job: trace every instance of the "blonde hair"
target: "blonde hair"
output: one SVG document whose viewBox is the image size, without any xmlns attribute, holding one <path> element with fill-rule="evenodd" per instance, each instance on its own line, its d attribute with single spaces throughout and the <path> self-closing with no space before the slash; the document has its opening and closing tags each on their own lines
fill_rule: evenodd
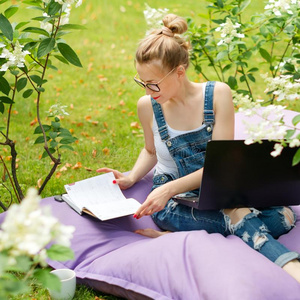
<svg viewBox="0 0 300 300">
<path fill-rule="evenodd" d="M 188 26 L 186 20 L 174 14 L 168 14 L 162 19 L 164 28 L 154 30 L 139 43 L 136 53 L 135 61 L 140 64 L 152 62 L 150 61 L 158 60 L 162 62 L 162 68 L 172 69 L 182 64 L 187 69 L 189 65 L 189 54 L 190 44 L 183 38 L 179 35 L 187 31 Z"/>
</svg>

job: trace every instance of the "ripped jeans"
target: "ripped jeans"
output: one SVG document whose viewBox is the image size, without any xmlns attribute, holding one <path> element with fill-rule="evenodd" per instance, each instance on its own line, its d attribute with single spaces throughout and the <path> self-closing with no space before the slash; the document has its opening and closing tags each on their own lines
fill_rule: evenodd
<svg viewBox="0 0 300 300">
<path fill-rule="evenodd" d="M 261 210 L 251 209 L 251 213 L 248 214 L 238 222 L 233 225 L 229 216 L 222 211 L 201 211 L 175 202 L 171 199 L 163 210 L 152 215 L 154 221 L 162 230 L 175 231 L 206 230 L 209 233 L 219 233 L 225 236 L 232 234 L 239 237 L 252 248 L 256 250 L 281 267 L 291 260 L 300 258 L 299 253 L 292 252 L 279 242 L 278 243 L 277 238 L 291 230 L 295 223 L 296 217 L 293 211 L 289 211 L 291 215 L 288 220 L 284 213 L 285 207 L 274 207 Z"/>
</svg>

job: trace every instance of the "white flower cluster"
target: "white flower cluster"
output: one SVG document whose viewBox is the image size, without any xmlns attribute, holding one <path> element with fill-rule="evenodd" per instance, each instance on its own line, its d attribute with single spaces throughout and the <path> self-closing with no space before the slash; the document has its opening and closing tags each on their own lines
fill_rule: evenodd
<svg viewBox="0 0 300 300">
<path fill-rule="evenodd" d="M 65 108 L 68 106 L 64 106 L 59 103 L 58 103 L 56 104 L 55 104 L 50 107 L 48 112 L 46 113 L 49 113 L 49 116 L 56 116 L 69 115 L 69 113 L 65 111 Z"/>
<path fill-rule="evenodd" d="M 235 106 L 241 110 L 245 110 L 248 109 L 253 108 L 254 104 L 254 103 L 251 99 L 249 95 L 245 95 L 238 93 L 237 92 L 233 90 L 232 92 L 233 102 Z M 259 101 L 258 99 L 257 101 Z"/>
<path fill-rule="evenodd" d="M 286 125 L 284 125 L 283 119 L 285 106 L 277 105 L 269 105 L 265 107 L 260 106 L 257 102 L 252 106 L 254 107 L 246 109 L 239 109 L 244 112 L 245 116 L 251 116 L 255 115 L 260 116 L 261 120 L 256 123 L 249 123 L 245 120 L 242 121 L 245 125 L 246 133 L 247 137 L 246 144 L 249 144 L 260 141 L 263 139 L 275 140 L 282 139 L 286 133 L 287 129 L 288 129 Z"/>
<path fill-rule="evenodd" d="M 63 8 L 63 13 L 60 20 L 60 25 L 64 25 L 69 23 L 69 19 L 71 10 L 71 4 L 70 6 L 69 4 L 64 7 Z M 50 33 L 52 32 L 53 28 L 53 24 L 49 22 L 48 23 L 46 18 L 46 21 L 44 21 L 40 22 L 40 27 Z M 50 17 L 46 14 L 48 13 L 43 13 L 44 18 L 45 17 Z"/>
<path fill-rule="evenodd" d="M 246 103 L 246 106 L 239 108 L 239 112 L 243 112 L 246 117 L 250 117 L 255 115 L 260 117 L 260 119 L 257 123 L 249 122 L 245 119 L 243 121 L 245 128 L 245 134 L 247 138 L 244 143 L 248 145 L 265 139 L 270 140 L 282 140 L 285 136 L 289 128 L 284 122 L 284 112 L 285 106 L 277 105 L 269 105 L 265 107 L 261 107 L 262 100 L 255 101 Z M 279 142 L 275 144 L 274 149 L 271 153 L 273 157 L 280 155 L 283 148 L 285 147 Z M 300 147 L 300 140 L 295 136 L 286 141 L 289 147 Z M 246 98 L 242 99 L 245 100 Z"/>
<path fill-rule="evenodd" d="M 163 26 L 162 21 L 163 17 L 167 14 L 169 10 L 166 8 L 162 9 L 158 9 L 152 8 L 146 3 L 145 4 L 146 9 L 143 11 L 147 26 L 149 28 L 146 34 L 148 34 L 150 30 L 151 31 L 156 28 L 160 28 Z"/>
<path fill-rule="evenodd" d="M 82 0 L 56 0 L 54 1 L 62 5 L 66 4 L 71 5 L 75 3 L 76 3 L 76 7 L 80 6 L 82 4 Z M 44 0 L 42 1 L 47 4 L 51 1 L 49 0 Z"/>
<path fill-rule="evenodd" d="M 221 33 L 221 37 L 222 39 L 218 42 L 217 46 L 224 44 L 230 44 L 233 40 L 235 38 L 244 38 L 245 36 L 244 34 L 240 33 L 237 32 L 237 29 L 240 28 L 241 24 L 237 23 L 233 24 L 230 18 L 226 18 L 226 22 L 221 24 L 219 24 L 221 25 L 214 30 Z"/>
<path fill-rule="evenodd" d="M 272 91 L 272 92 L 276 97 L 277 95 L 277 101 L 287 100 L 292 101 L 299 99 L 300 99 L 300 80 L 292 80 L 293 76 L 291 75 L 281 75 L 277 77 L 273 78 L 267 77 L 267 75 L 262 75 L 262 76 L 267 84 L 267 88 L 264 92 Z"/>
<path fill-rule="evenodd" d="M 8 68 L 13 67 L 24 67 L 25 57 L 27 54 L 31 54 L 28 50 L 22 51 L 23 45 L 20 45 L 18 41 L 17 41 L 14 46 L 12 50 L 12 52 L 7 49 L 5 44 L 1 43 L 0 44 L 0 48 L 2 48 L 2 51 L 0 55 L 0 58 L 4 58 L 8 60 L 1 66 L 0 71 L 7 71 Z"/>
<path fill-rule="evenodd" d="M 75 7 L 77 7 L 81 5 L 82 4 L 82 0 L 55 0 L 55 2 L 57 2 L 62 5 L 65 4 L 71 5 L 75 3 L 76 3 Z"/>
<path fill-rule="evenodd" d="M 14 258 L 21 255 L 25 255 L 34 258 L 44 265 L 46 265 L 46 260 L 47 256 L 45 248 L 50 242 L 54 242 L 69 247 L 72 236 L 75 229 L 73 226 L 67 226 L 60 224 L 58 220 L 51 215 L 49 208 L 45 207 L 43 208 L 39 207 L 40 199 L 35 188 L 30 188 L 26 196 L 23 200 L 20 205 L 13 204 L 8 211 L 5 219 L 0 229 L 0 252 L 6 250 L 11 258 L 11 264 L 15 263 Z"/>
<path fill-rule="evenodd" d="M 274 69 L 277 70 L 277 69 L 282 73 L 286 71 L 284 67 L 286 63 L 293 65 L 299 71 L 300 71 L 300 67 L 298 63 L 298 59 L 294 57 L 295 58 L 286 58 L 276 66 L 274 66 Z M 296 46 L 299 44 L 295 44 L 295 46 L 291 47 L 294 49 L 292 50 L 297 50 L 298 53 L 300 49 L 297 48 L 300 46 Z"/>
<path fill-rule="evenodd" d="M 300 8 L 300 1 L 298 0 L 269 0 L 268 4 L 265 6 L 265 10 L 271 10 L 275 15 L 280 16 L 283 14 L 281 13 L 287 13 L 291 15 L 296 14 L 298 9 Z"/>
</svg>

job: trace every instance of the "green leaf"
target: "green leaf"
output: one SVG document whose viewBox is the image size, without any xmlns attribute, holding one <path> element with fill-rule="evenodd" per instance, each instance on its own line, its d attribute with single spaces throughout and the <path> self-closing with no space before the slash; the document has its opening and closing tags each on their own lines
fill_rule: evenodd
<svg viewBox="0 0 300 300">
<path fill-rule="evenodd" d="M 53 49 L 55 45 L 55 39 L 53 38 L 45 38 L 40 44 L 38 48 L 37 55 L 38 58 L 40 58 L 46 55 L 53 50 Z"/>
<path fill-rule="evenodd" d="M 31 259 L 27 256 L 24 255 L 16 257 L 17 264 L 11 267 L 10 268 L 11 271 L 19 272 L 23 272 L 24 273 L 29 271 L 32 265 Z"/>
<path fill-rule="evenodd" d="M 35 141 L 34 144 L 40 144 L 45 142 L 44 137 L 43 136 L 39 136 Z M 46 135 L 46 140 L 48 141 L 51 139 L 47 136 Z"/>
<path fill-rule="evenodd" d="M 236 89 L 238 85 L 237 86 L 237 81 L 235 77 L 231 76 L 229 76 L 228 81 L 228 85 L 229 85 L 231 89 L 235 90 Z"/>
<path fill-rule="evenodd" d="M 221 0 L 217 0 L 217 3 L 218 7 L 223 8 L 224 6 L 223 1 Z"/>
<path fill-rule="evenodd" d="M 74 151 L 74 148 L 72 146 L 68 145 L 62 145 L 58 148 L 63 149 L 67 149 L 73 151 Z"/>
<path fill-rule="evenodd" d="M 52 140 L 53 140 L 58 136 L 58 132 L 50 132 L 49 135 Z"/>
<path fill-rule="evenodd" d="M 10 94 L 9 93 L 11 88 L 10 89 L 10 84 L 8 82 L 4 77 L 0 77 L 0 91 L 4 93 L 6 95 Z"/>
<path fill-rule="evenodd" d="M 58 142 L 54 141 L 56 140 L 51 140 L 53 141 L 50 141 L 50 147 L 52 148 L 56 148 L 58 146 Z"/>
<path fill-rule="evenodd" d="M 224 73 L 229 70 L 232 66 L 232 64 L 230 64 L 226 65 L 222 70 L 222 73 Z"/>
<path fill-rule="evenodd" d="M 5 289 L 4 293 L 8 294 L 6 295 L 8 296 L 0 299 L 11 299 L 11 297 L 7 297 L 13 295 L 15 296 L 28 293 L 30 290 L 29 286 L 28 286 L 27 282 L 21 281 L 16 278 L 11 276 L 8 280 L 5 281 Z M 2 287 L 2 284 L 1 285 Z"/>
<path fill-rule="evenodd" d="M 34 134 L 41 134 L 42 132 L 42 130 L 40 126 L 37 126 L 35 129 Z M 44 125 L 44 123 L 42 126 L 45 132 L 49 131 L 51 128 L 52 127 L 48 125 Z"/>
<path fill-rule="evenodd" d="M 41 283 L 44 288 L 48 288 L 55 291 L 60 291 L 61 287 L 61 283 L 59 277 L 51 273 L 49 268 L 45 269 L 42 269 L 38 268 L 40 269 L 35 269 L 33 276 L 39 283 Z"/>
<path fill-rule="evenodd" d="M 240 9 L 241 13 L 251 2 L 251 0 L 247 0 L 243 2 L 242 3 Z"/>
<path fill-rule="evenodd" d="M 38 85 L 42 85 L 43 82 L 41 77 L 37 75 L 31 75 L 30 77 L 32 80 L 34 82 Z"/>
<path fill-rule="evenodd" d="M 50 2 L 48 9 L 48 15 L 51 16 L 55 15 L 57 13 L 61 10 L 62 6 L 62 5 L 58 3 L 53 1 L 54 2 Z"/>
<path fill-rule="evenodd" d="M 52 120 L 51 125 L 52 127 L 57 130 L 60 128 L 60 122 L 53 122 Z"/>
<path fill-rule="evenodd" d="M 57 55 L 54 55 L 54 57 L 58 59 L 60 61 L 66 64 L 70 64 L 69 63 L 66 59 L 61 56 Z"/>
<path fill-rule="evenodd" d="M 296 115 L 292 120 L 293 125 L 296 126 L 300 121 L 300 114 L 298 115 Z"/>
<path fill-rule="evenodd" d="M 47 152 L 45 151 L 44 151 L 41 158 L 43 158 L 41 159 L 45 158 L 49 156 Z M 57 151 L 55 149 L 51 148 L 48 149 L 51 154 L 55 153 Z"/>
<path fill-rule="evenodd" d="M 35 27 L 28 27 L 23 30 L 21 31 L 26 32 L 35 33 L 49 37 L 49 33 L 45 30 L 41 28 Z"/>
<path fill-rule="evenodd" d="M 16 87 L 18 92 L 19 92 L 24 88 L 26 87 L 27 83 L 27 78 L 20 78 L 17 83 Z"/>
<path fill-rule="evenodd" d="M 79 30 L 83 30 L 87 29 L 86 27 L 78 24 L 64 24 L 66 25 L 61 25 L 59 28 L 59 30 L 68 30 L 72 29 Z"/>
<path fill-rule="evenodd" d="M 53 244 L 50 248 L 46 250 L 47 252 L 47 256 L 52 260 L 59 261 L 63 261 L 70 260 L 74 258 L 74 252 L 68 247 L 61 245 L 57 244 Z"/>
<path fill-rule="evenodd" d="M 26 90 L 23 94 L 23 98 L 26 98 L 30 97 L 33 92 L 33 89 L 30 89 Z"/>
<path fill-rule="evenodd" d="M 257 72 L 259 69 L 255 67 L 253 69 L 252 67 L 249 71 L 248 69 L 248 73 Z"/>
<path fill-rule="evenodd" d="M 251 74 L 247 74 L 248 78 L 253 82 L 257 82 L 256 81 L 255 77 Z"/>
<path fill-rule="evenodd" d="M 4 14 L 6 18 L 9 18 L 13 15 L 18 11 L 18 7 L 17 5 L 13 5 L 11 6 L 7 9 L 4 11 Z"/>
<path fill-rule="evenodd" d="M 38 87 L 36 88 L 38 92 L 45 92 L 45 89 L 42 87 Z"/>
<path fill-rule="evenodd" d="M 0 97 L 0 102 L 10 104 L 14 103 L 13 102 L 13 100 L 11 98 L 3 96 Z"/>
<path fill-rule="evenodd" d="M 295 129 L 293 130 L 287 130 L 285 135 L 285 139 L 289 139 L 293 136 L 296 131 Z"/>
<path fill-rule="evenodd" d="M 1 112 L 3 115 L 4 111 L 5 107 L 4 109 L 4 105 L 1 101 L 0 103 L 0 114 Z"/>
<path fill-rule="evenodd" d="M 294 166 L 300 163 L 300 147 L 296 152 L 293 158 L 292 165 Z"/>
<path fill-rule="evenodd" d="M 23 49 L 24 50 L 34 49 L 38 43 L 36 42 L 30 42 L 26 44 L 25 45 Z"/>
<path fill-rule="evenodd" d="M 30 23 L 31 22 L 27 21 L 25 22 L 21 22 L 14 28 L 17 30 L 26 25 Z"/>
<path fill-rule="evenodd" d="M 270 55 L 265 49 L 261 48 L 260 47 L 259 51 L 261 55 L 267 62 L 271 62 L 271 57 Z"/>
<path fill-rule="evenodd" d="M 0 14 L 0 29 L 5 37 L 9 40 L 12 41 L 13 39 L 13 29 L 10 23 L 6 17 L 2 14 Z"/>
<path fill-rule="evenodd" d="M 225 56 L 226 58 L 228 54 L 228 52 L 229 51 L 225 50 L 220 52 L 216 55 L 218 56 L 216 57 L 218 61 L 222 60 Z"/>
<path fill-rule="evenodd" d="M 60 140 L 60 144 L 70 144 L 76 141 L 76 138 L 74 137 L 65 137 Z"/>
<path fill-rule="evenodd" d="M 72 48 L 68 45 L 64 43 L 58 43 L 57 46 L 60 52 L 64 58 L 72 64 L 79 67 L 82 67 L 82 65 L 77 55 Z"/>
<path fill-rule="evenodd" d="M 295 66 L 289 63 L 285 63 L 284 65 L 284 69 L 285 69 L 290 72 L 294 72 L 295 70 Z"/>
</svg>

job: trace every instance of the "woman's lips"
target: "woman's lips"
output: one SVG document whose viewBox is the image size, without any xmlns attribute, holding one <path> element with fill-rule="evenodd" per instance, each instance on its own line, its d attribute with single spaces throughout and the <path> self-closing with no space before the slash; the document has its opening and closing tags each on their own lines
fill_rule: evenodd
<svg viewBox="0 0 300 300">
<path fill-rule="evenodd" d="M 152 98 L 155 100 L 156 100 L 161 97 L 159 96 L 155 97 Z"/>
</svg>

